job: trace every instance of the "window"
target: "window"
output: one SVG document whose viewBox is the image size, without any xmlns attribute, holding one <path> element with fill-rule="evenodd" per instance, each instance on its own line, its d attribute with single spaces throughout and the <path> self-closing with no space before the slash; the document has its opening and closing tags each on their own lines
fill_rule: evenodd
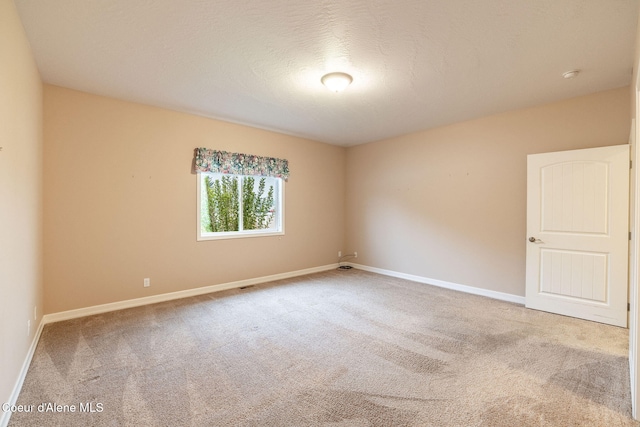
<svg viewBox="0 0 640 427">
<path fill-rule="evenodd" d="M 227 239 L 232 238 L 253 237 L 284 234 L 284 186 L 281 178 L 273 177 L 226 174 L 217 173 L 198 173 L 198 240 Z"/>
<path fill-rule="evenodd" d="M 284 234 L 284 183 L 289 177 L 288 159 L 265 157 L 249 154 L 228 152 L 201 147 L 195 149 L 194 170 L 198 175 L 197 220 L 197 240 L 224 239 Z"/>
</svg>

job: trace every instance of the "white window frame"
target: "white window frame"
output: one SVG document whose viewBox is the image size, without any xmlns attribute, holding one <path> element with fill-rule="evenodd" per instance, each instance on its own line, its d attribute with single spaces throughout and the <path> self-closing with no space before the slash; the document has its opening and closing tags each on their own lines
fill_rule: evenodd
<svg viewBox="0 0 640 427">
<path fill-rule="evenodd" d="M 204 177 L 208 175 L 219 175 L 213 173 L 197 172 L 197 241 L 219 240 L 226 239 L 246 238 L 284 235 L 285 213 L 285 201 L 284 197 L 285 193 L 284 188 L 285 181 L 281 178 L 276 178 L 279 182 L 276 189 L 274 189 L 274 201 L 278 214 L 275 219 L 276 223 L 276 230 L 272 229 L 262 230 L 245 230 L 226 232 L 202 232 L 202 218 L 201 214 L 202 204 L 202 194 Z M 263 176 L 231 174 L 228 176 L 245 177 L 251 176 L 256 178 L 260 178 Z M 242 180 L 241 178 L 239 188 L 240 194 L 242 194 Z M 240 210 L 242 213 L 242 197 L 240 197 Z M 240 227 L 242 227 L 242 215 L 239 216 Z"/>
</svg>

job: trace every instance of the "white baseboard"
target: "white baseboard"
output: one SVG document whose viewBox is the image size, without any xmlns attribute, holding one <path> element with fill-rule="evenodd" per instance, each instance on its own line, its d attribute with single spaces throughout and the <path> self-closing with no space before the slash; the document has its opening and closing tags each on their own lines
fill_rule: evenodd
<svg viewBox="0 0 640 427">
<path fill-rule="evenodd" d="M 42 332 L 45 323 L 43 318 L 40 323 L 31 343 L 29 349 L 19 373 L 18 379 L 17 379 L 11 394 L 7 402 L 0 402 L 0 404 L 7 403 L 10 405 L 15 405 L 21 390 L 29 368 Z M 7 427 L 11 416 L 13 412 L 5 412 L 0 409 L 0 427 Z"/>
<path fill-rule="evenodd" d="M 352 263 L 348 264 L 355 268 L 388 276 L 400 278 L 412 281 L 449 289 L 496 299 L 515 303 L 525 305 L 525 298 L 521 296 L 494 291 L 435 279 L 388 270 Z"/>
<path fill-rule="evenodd" d="M 325 271 L 337 268 L 339 264 L 331 264 L 323 266 L 249 279 L 209 286 L 168 293 L 128 300 L 88 307 L 45 315 L 43 318 L 43 324 L 51 323 L 103 313 L 167 301 L 210 293 L 279 280 Z"/>
</svg>

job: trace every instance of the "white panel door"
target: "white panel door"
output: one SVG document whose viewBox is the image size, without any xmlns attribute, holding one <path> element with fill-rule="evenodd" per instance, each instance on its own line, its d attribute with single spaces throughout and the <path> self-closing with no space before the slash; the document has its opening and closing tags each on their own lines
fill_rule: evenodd
<svg viewBox="0 0 640 427">
<path fill-rule="evenodd" d="M 526 280 L 526 307 L 624 327 L 627 326 L 628 206 L 629 200 L 629 145 L 529 155 L 528 162 Z"/>
</svg>

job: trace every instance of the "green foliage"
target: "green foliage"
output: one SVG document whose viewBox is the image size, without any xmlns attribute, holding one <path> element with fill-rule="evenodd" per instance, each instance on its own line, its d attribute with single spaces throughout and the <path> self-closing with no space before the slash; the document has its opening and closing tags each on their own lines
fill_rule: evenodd
<svg viewBox="0 0 640 427">
<path fill-rule="evenodd" d="M 203 222 L 203 227 L 209 232 L 239 231 L 239 176 L 224 175 L 215 179 L 209 176 L 205 176 L 205 181 L 207 193 L 208 221 Z M 249 176 L 243 178 L 242 189 L 242 221 L 244 230 L 263 229 L 269 228 L 274 215 L 274 187 L 270 186 L 265 196 L 266 179 L 261 177 L 257 188 L 255 188 L 255 179 Z"/>
<path fill-rule="evenodd" d="M 273 216 L 274 188 L 270 185 L 267 195 L 263 196 L 266 184 L 266 180 L 263 176 L 259 182 L 257 191 L 255 188 L 255 179 L 252 177 L 245 177 L 243 183 L 243 227 L 245 230 L 254 229 L 264 229 L 268 228 Z"/>
<path fill-rule="evenodd" d="M 239 231 L 239 220 L 238 177 L 225 175 L 218 179 L 213 179 L 208 175 L 205 180 L 207 190 L 208 210 L 210 221 L 210 230 L 206 230 L 212 232 L 235 231 Z"/>
</svg>

